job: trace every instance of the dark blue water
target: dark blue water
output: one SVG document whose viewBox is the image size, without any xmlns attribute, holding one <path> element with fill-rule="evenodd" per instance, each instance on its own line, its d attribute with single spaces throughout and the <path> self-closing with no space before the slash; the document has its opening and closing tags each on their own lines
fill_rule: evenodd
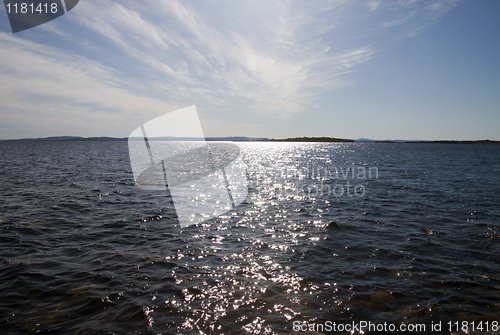
<svg viewBox="0 0 500 335">
<path fill-rule="evenodd" d="M 126 142 L 0 142 L 0 328 L 2 334 L 51 333 L 78 334 L 274 334 L 293 331 L 293 324 L 344 323 L 363 321 L 400 324 L 443 322 L 442 333 L 464 333 L 444 329 L 448 321 L 500 322 L 500 163 L 499 145 L 253 143 L 239 143 L 248 167 L 249 197 L 236 210 L 201 224 L 180 229 L 172 202 L 163 192 L 142 190 L 134 185 Z"/>
</svg>

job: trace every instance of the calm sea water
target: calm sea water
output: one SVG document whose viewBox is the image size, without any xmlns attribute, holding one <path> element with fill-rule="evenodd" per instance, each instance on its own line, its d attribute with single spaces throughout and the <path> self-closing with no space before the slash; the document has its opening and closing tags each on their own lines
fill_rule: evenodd
<svg viewBox="0 0 500 335">
<path fill-rule="evenodd" d="M 380 324 L 427 324 L 426 334 L 432 323 L 443 322 L 442 333 L 460 333 L 446 330 L 448 321 L 500 322 L 500 164 L 500 146 L 487 145 L 392 144 L 238 143 L 248 168 L 249 194 L 245 202 L 224 216 L 188 228 L 179 228 L 172 202 L 163 192 L 141 190 L 134 185 L 126 142 L 1 142 L 0 147 L 0 326 L 1 334 L 52 333 L 83 334 L 274 334 L 293 331 L 293 324 L 346 323 L 365 321 Z"/>
</svg>

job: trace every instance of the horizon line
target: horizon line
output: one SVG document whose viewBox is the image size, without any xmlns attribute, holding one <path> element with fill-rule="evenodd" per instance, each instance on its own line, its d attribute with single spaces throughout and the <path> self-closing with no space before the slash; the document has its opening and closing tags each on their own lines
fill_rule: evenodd
<svg viewBox="0 0 500 335">
<path fill-rule="evenodd" d="M 168 140 L 172 139 L 181 140 L 212 140 L 217 139 L 231 141 L 228 139 L 235 139 L 242 142 L 247 141 L 284 141 L 293 142 L 293 140 L 297 140 L 297 142 L 314 142 L 315 139 L 320 140 L 316 142 L 342 142 L 389 143 L 424 143 L 431 142 L 470 143 L 500 143 L 500 140 L 482 139 L 477 139 L 455 140 L 457 139 L 424 140 L 416 139 L 418 140 L 387 139 L 381 140 L 364 138 L 352 139 L 322 136 L 307 136 L 280 138 L 259 137 L 239 136 L 210 136 L 202 138 L 200 137 L 193 137 L 167 136 L 162 137 L 152 137 L 147 139 L 152 140 Z M 62 135 L 64 136 L 55 136 L 32 138 L 6 139 L 0 139 L 1 142 L 10 141 L 126 141 L 130 139 L 135 139 L 135 137 L 94 136 L 90 137 Z M 142 137 L 137 137 L 137 139 L 142 139 Z"/>
</svg>

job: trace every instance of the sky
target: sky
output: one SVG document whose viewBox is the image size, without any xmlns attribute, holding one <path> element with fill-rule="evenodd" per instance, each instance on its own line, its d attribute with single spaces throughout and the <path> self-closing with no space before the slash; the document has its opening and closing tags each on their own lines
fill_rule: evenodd
<svg viewBox="0 0 500 335">
<path fill-rule="evenodd" d="M 72 11 L 46 24 L 13 34 L 3 5 L 0 10 L 0 139 L 32 138 L 54 136 L 98 136 L 127 137 L 140 125 L 166 113 L 192 105 L 196 106 L 205 136 L 239 136 L 279 138 L 313 136 L 350 138 L 425 140 L 453 139 L 457 140 L 500 139 L 500 0 L 399 0 L 265 1 L 81 0 Z"/>
</svg>

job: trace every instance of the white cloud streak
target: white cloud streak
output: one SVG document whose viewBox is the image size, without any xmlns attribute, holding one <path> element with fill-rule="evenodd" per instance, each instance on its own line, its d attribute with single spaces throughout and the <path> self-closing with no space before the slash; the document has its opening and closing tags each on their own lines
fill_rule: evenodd
<svg viewBox="0 0 500 335">
<path fill-rule="evenodd" d="M 400 0 L 383 2 L 378 10 L 383 10 L 392 20 L 382 22 L 382 26 L 390 28 L 395 27 L 400 27 L 401 31 L 397 35 L 398 38 L 405 38 L 417 35 L 428 29 L 433 25 L 437 23 L 444 14 L 458 5 L 462 0 Z"/>
</svg>

